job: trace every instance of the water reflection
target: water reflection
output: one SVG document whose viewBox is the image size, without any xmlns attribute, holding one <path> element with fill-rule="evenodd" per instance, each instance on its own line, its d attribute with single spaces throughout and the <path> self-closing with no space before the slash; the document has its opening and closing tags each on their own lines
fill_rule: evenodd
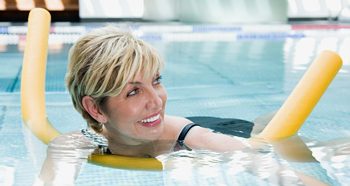
<svg viewBox="0 0 350 186">
<path fill-rule="evenodd" d="M 284 159 L 290 161 L 296 161 L 307 162 L 318 161 L 332 179 L 336 180 L 342 185 L 347 185 L 350 181 L 350 138 L 345 138 L 322 142 L 308 139 L 296 135 L 289 138 L 273 143 L 274 149 Z M 259 133 L 275 114 L 277 112 L 272 112 L 267 114 L 266 114 L 259 117 L 254 120 L 255 127 L 253 129 L 252 133 L 255 134 Z"/>
<path fill-rule="evenodd" d="M 325 184 L 320 181 L 303 173 L 301 168 L 292 168 L 291 161 L 308 162 L 312 161 L 316 162 L 315 158 L 333 179 L 338 180 L 341 184 L 345 185 L 349 183 L 350 157 L 350 140 L 346 139 L 323 142 L 313 141 L 295 136 L 288 139 L 272 143 L 266 143 L 263 141 L 258 141 L 259 144 L 252 149 L 248 148 L 241 151 L 237 151 L 228 153 L 219 153 L 203 150 L 197 150 L 189 151 L 185 150 L 164 154 L 156 158 L 163 163 L 164 171 L 157 173 L 151 178 L 147 178 L 144 180 L 152 180 L 152 183 L 160 183 L 163 185 L 271 185 L 304 185 Z M 45 178 L 50 183 L 61 183 L 73 185 L 77 178 L 80 172 L 80 167 L 86 162 L 87 158 L 96 148 L 100 143 L 105 143 L 105 141 L 96 141 L 98 144 L 92 144 L 79 133 L 72 132 L 55 139 L 55 143 L 51 143 L 48 149 L 48 157 L 42 168 L 40 178 Z M 274 112 L 258 117 L 254 122 L 256 126 L 253 131 L 253 135 L 259 132 L 273 116 Z M 150 171 L 141 172 L 130 170 L 119 170 L 121 172 L 116 180 L 125 180 L 132 179 L 132 175 L 149 175 Z M 54 174 L 48 175 L 50 169 Z M 322 178 L 322 181 L 329 180 L 326 178 Z M 243 141 L 247 140 L 242 138 L 240 139 Z M 41 183 L 39 179 L 36 183 Z"/>
<path fill-rule="evenodd" d="M 350 138 L 342 138 L 344 139 L 339 139 L 326 142 L 322 142 L 316 143 L 310 146 L 310 148 L 313 152 L 313 156 L 320 162 L 322 167 L 326 169 L 329 176 L 330 176 L 334 179 L 339 181 L 342 185 L 346 185 L 350 183 Z"/>
<path fill-rule="evenodd" d="M 262 149 L 255 150 L 249 149 L 242 151 L 238 151 L 231 153 L 220 154 L 213 152 L 201 150 L 202 151 L 181 151 L 161 156 L 159 158 L 162 162 L 164 166 L 164 172 L 163 177 L 165 185 L 207 185 L 215 183 L 215 185 L 304 185 L 300 178 L 298 177 L 298 173 L 289 168 L 287 161 L 281 159 L 277 154 L 273 152 L 271 145 L 267 145 Z"/>
<path fill-rule="evenodd" d="M 304 185 L 305 177 L 316 183 L 322 183 L 317 180 L 309 177 L 292 169 L 286 159 L 277 152 L 274 144 L 259 142 L 260 144 L 256 146 L 252 149 L 248 148 L 241 151 L 236 151 L 228 153 L 220 153 L 204 150 L 196 150 L 190 151 L 184 150 L 168 153 L 157 157 L 163 164 L 164 171 L 157 173 L 157 177 L 153 178 L 153 182 L 162 183 L 162 185 L 207 185 L 211 184 L 220 185 Z M 96 148 L 96 144 L 93 144 L 79 132 L 73 132 L 61 136 L 55 139 L 50 145 L 48 149 L 48 156 L 45 161 L 40 174 L 39 178 L 35 184 L 39 185 L 44 182 L 47 184 L 64 184 L 73 185 L 79 174 L 81 166 L 86 162 L 87 158 Z M 125 177 L 120 177 L 123 181 L 132 175 L 138 171 L 130 171 L 126 170 Z M 349 147 L 345 152 L 348 153 Z M 242 141 L 247 140 L 242 138 Z M 143 175 L 149 173 L 145 172 Z"/>
</svg>

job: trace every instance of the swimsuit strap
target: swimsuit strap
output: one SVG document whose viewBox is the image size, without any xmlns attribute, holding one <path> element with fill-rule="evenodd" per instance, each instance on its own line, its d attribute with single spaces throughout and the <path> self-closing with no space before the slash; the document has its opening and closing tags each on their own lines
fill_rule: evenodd
<svg viewBox="0 0 350 186">
<path fill-rule="evenodd" d="M 180 147 L 184 147 L 185 146 L 184 144 L 184 140 L 187 134 L 190 130 L 192 128 L 196 126 L 200 126 L 199 125 L 194 123 L 189 123 L 191 124 L 187 124 L 182 130 L 177 140 L 177 142 Z"/>
</svg>

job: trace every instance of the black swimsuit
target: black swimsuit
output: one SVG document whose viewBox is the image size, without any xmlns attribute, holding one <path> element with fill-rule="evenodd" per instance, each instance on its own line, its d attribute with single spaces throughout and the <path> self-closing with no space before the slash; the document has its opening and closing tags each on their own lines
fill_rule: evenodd
<svg viewBox="0 0 350 186">
<path fill-rule="evenodd" d="M 189 123 L 191 124 L 187 124 L 182 130 L 178 137 L 177 142 L 174 148 L 175 152 L 177 150 L 185 149 L 188 150 L 192 150 L 184 144 L 184 141 L 186 136 L 190 130 L 191 129 L 196 126 L 200 126 L 199 125 L 194 123 Z"/>
</svg>

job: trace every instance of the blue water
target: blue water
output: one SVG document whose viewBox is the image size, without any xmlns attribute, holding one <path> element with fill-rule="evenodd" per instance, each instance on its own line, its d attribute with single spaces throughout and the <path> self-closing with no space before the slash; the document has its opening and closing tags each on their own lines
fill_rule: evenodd
<svg viewBox="0 0 350 186">
<path fill-rule="evenodd" d="M 285 25 L 276 26 L 269 29 L 263 26 L 256 26 L 254 30 L 247 31 L 238 26 L 229 26 L 225 29 L 219 25 L 215 26 L 166 25 L 173 29 L 144 31 L 144 27 L 153 25 L 134 25 L 130 28 L 137 34 L 157 48 L 166 63 L 163 75 L 168 94 L 167 113 L 172 115 L 189 116 L 210 116 L 236 118 L 252 121 L 258 117 L 276 111 L 287 97 L 312 61 L 322 49 L 331 49 L 339 52 L 344 60 L 344 65 L 299 132 L 300 137 L 309 141 L 326 142 L 343 138 L 350 138 L 350 83 L 350 65 L 347 52 L 350 45 L 349 36 L 350 30 L 318 30 L 314 31 L 285 29 Z M 33 183 L 40 170 L 46 151 L 46 146 L 36 139 L 23 125 L 21 120 L 19 87 L 22 58 L 21 39 L 16 44 L 6 43 L 0 45 L 0 185 L 29 185 Z M 51 44 L 48 57 L 46 95 L 48 117 L 57 129 L 62 132 L 77 130 L 85 127 L 85 123 L 74 110 L 64 86 L 64 76 L 67 63 L 68 50 L 71 45 L 70 41 L 74 40 L 80 33 L 63 34 L 59 35 L 68 42 Z M 171 182 L 170 173 L 113 169 L 85 163 L 75 184 L 80 185 L 180 185 L 181 182 Z M 288 166 L 305 173 L 331 185 L 345 185 L 344 178 L 333 173 L 339 170 L 346 175 L 350 175 L 350 168 L 329 170 L 322 164 L 314 162 L 310 163 L 289 162 Z M 215 183 L 229 184 L 231 180 L 227 181 L 225 177 L 207 178 L 201 177 L 200 170 L 194 170 L 191 184 L 209 185 Z M 240 174 L 241 179 L 235 183 L 246 185 L 259 182 L 253 182 L 254 177 L 248 174 Z M 0 33 L 2 38 L 13 36 L 20 36 L 24 33 Z M 217 169 L 217 175 L 228 175 L 225 172 L 228 168 Z M 190 26 L 193 31 L 178 31 L 185 26 Z M 275 28 L 283 28 L 282 32 Z M 51 34 L 51 38 L 59 36 Z"/>
</svg>

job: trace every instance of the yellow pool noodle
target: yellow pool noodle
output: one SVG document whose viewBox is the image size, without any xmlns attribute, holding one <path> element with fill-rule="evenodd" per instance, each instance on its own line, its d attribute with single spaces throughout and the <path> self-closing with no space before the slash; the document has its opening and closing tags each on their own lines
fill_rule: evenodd
<svg viewBox="0 0 350 186">
<path fill-rule="evenodd" d="M 268 140 L 276 140 L 286 138 L 296 134 L 299 129 L 312 111 L 315 106 L 333 79 L 341 67 L 342 65 L 342 61 L 340 57 L 337 53 L 330 51 L 323 51 L 310 66 L 285 102 L 265 128 L 258 136 Z"/>
<path fill-rule="evenodd" d="M 45 85 L 46 63 L 50 25 L 51 16 L 46 10 L 39 8 L 35 8 L 30 12 L 28 20 L 28 32 L 26 38 L 26 44 L 24 53 L 22 73 L 21 84 L 21 100 L 22 118 L 24 122 L 37 137 L 46 144 L 50 142 L 54 138 L 59 135 L 58 130 L 54 129 L 47 119 L 46 115 L 45 98 Z"/>
<path fill-rule="evenodd" d="M 104 155 L 94 154 L 90 156 L 89 155 L 88 162 L 91 163 L 103 166 L 115 168 L 130 169 L 153 170 L 162 170 L 163 166 L 161 162 L 154 158 L 141 158 L 124 156 L 112 155 Z"/>
<path fill-rule="evenodd" d="M 35 8 L 30 11 L 28 22 L 28 31 L 26 39 L 26 44 L 24 54 L 21 81 L 21 104 L 22 118 L 25 124 L 32 132 L 36 136 L 44 143 L 47 144 L 60 134 L 51 124 L 47 118 L 45 100 L 45 86 L 46 68 L 48 44 L 48 40 L 50 28 L 50 22 L 51 18 L 50 14 L 47 10 L 40 8 Z M 129 157 L 114 155 L 101 155 L 93 154 L 89 156 L 88 161 L 92 163 L 109 167 L 129 169 L 154 170 L 162 170 L 163 167 L 161 162 L 154 158 L 147 158 Z"/>
</svg>

